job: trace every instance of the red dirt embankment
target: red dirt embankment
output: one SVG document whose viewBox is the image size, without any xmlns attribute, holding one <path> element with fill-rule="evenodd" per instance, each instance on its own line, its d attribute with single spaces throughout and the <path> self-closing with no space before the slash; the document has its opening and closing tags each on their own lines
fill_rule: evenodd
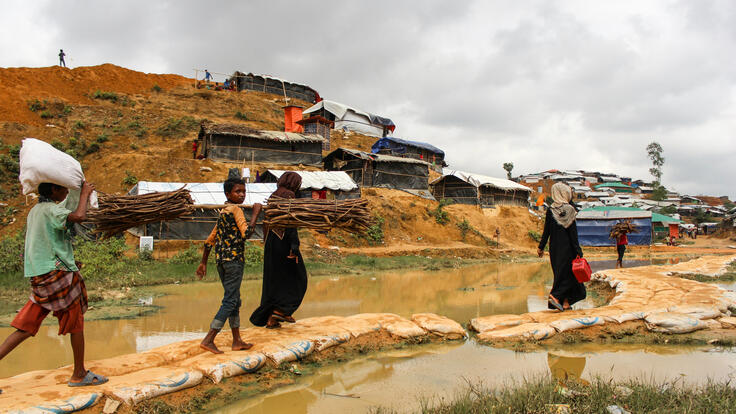
<svg viewBox="0 0 736 414">
<path fill-rule="evenodd" d="M 93 102 L 89 96 L 97 90 L 121 92 L 130 94 L 148 91 L 155 85 L 165 89 L 192 82 L 192 80 L 179 75 L 167 74 L 149 74 L 135 71 L 110 64 L 70 69 L 55 66 L 40 68 L 0 68 L 0 87 L 3 91 L 0 95 L 0 112 L 3 120 L 33 124 L 46 124 L 43 120 L 27 109 L 27 100 L 56 98 L 73 104 L 89 104 Z"/>
</svg>

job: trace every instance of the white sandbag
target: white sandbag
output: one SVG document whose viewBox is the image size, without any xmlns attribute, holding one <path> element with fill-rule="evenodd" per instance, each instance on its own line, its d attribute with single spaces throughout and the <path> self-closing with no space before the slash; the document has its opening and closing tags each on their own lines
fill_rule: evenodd
<svg viewBox="0 0 736 414">
<path fill-rule="evenodd" d="M 564 332 L 570 330 L 579 329 L 597 325 L 603 325 L 604 321 L 602 317 L 594 316 L 589 316 L 585 317 L 581 317 L 566 319 L 559 319 L 548 324 L 558 332 Z"/>
<path fill-rule="evenodd" d="M 80 163 L 71 156 L 55 148 L 46 142 L 32 138 L 23 139 L 19 155 L 19 161 L 20 171 L 19 178 L 23 188 L 23 194 L 36 193 L 40 183 L 47 182 L 55 184 L 71 189 L 79 189 L 85 178 Z"/>
<path fill-rule="evenodd" d="M 100 393 L 95 392 L 93 393 L 89 393 L 77 395 L 65 400 L 55 401 L 44 403 L 40 403 L 35 406 L 17 410 L 7 411 L 11 414 L 37 414 L 60 413 L 69 413 L 86 409 L 95 405 L 100 400 L 103 395 L 100 391 Z"/>
<path fill-rule="evenodd" d="M 728 316 L 726 317 L 722 317 L 716 320 L 722 325 L 722 328 L 729 329 L 731 329 L 736 328 L 736 317 Z"/>
<path fill-rule="evenodd" d="M 710 329 L 708 330 L 717 329 L 723 329 L 723 327 L 721 323 L 715 319 L 705 319 L 700 321 L 707 327 L 704 329 Z"/>
<path fill-rule="evenodd" d="M 478 339 L 485 341 L 503 340 L 528 339 L 542 340 L 550 338 L 556 334 L 556 330 L 547 324 L 539 323 L 527 323 L 505 329 L 489 331 L 478 334 Z"/>
<path fill-rule="evenodd" d="M 284 362 L 289 362 L 302 359 L 312 353 L 315 348 L 312 342 L 307 340 L 302 340 L 278 347 L 269 351 L 264 350 L 264 354 L 276 364 L 277 366 Z"/>
<path fill-rule="evenodd" d="M 647 313 L 640 311 L 621 311 L 621 313 L 612 315 L 607 315 L 603 316 L 604 320 L 607 322 L 623 323 L 628 321 L 644 319 Z"/>
<path fill-rule="evenodd" d="M 222 379 L 254 372 L 260 369 L 265 364 L 266 360 L 265 354 L 255 353 L 249 355 L 216 364 L 204 370 L 205 375 L 215 383 L 219 383 Z"/>
<path fill-rule="evenodd" d="M 406 320 L 398 320 L 382 324 L 382 327 L 392 335 L 403 338 L 409 338 L 427 335 L 427 332 L 413 322 Z"/>
<path fill-rule="evenodd" d="M 411 320 L 421 328 L 433 334 L 450 339 L 458 339 L 466 337 L 466 333 L 463 327 L 457 322 L 445 317 L 431 313 L 412 314 Z"/>
<path fill-rule="evenodd" d="M 314 343 L 316 351 L 320 351 L 342 344 L 347 343 L 352 337 L 351 333 L 347 331 L 343 332 L 329 335 L 318 336 L 310 339 Z"/>
<path fill-rule="evenodd" d="M 721 312 L 717 308 L 708 306 L 686 305 L 679 305 L 677 306 L 673 306 L 668 308 L 668 312 L 672 312 L 686 314 L 691 316 L 702 320 L 707 319 L 713 319 L 721 316 Z"/>
<path fill-rule="evenodd" d="M 647 327 L 650 331 L 664 333 L 687 333 L 702 329 L 706 329 L 707 325 L 700 320 L 694 317 L 688 315 L 671 312 L 665 312 L 663 313 L 653 313 L 646 316 L 645 321 Z"/>
<path fill-rule="evenodd" d="M 519 325 L 523 323 L 529 323 L 533 322 L 532 318 L 526 315 L 506 314 L 499 315 L 493 315 L 475 318 L 471 320 L 470 324 L 471 328 L 477 332 L 483 332 L 507 328 Z"/>
<path fill-rule="evenodd" d="M 204 377 L 202 372 L 193 369 L 192 371 L 177 373 L 157 381 L 148 382 L 137 385 L 123 387 L 111 390 L 111 393 L 114 397 L 128 404 L 133 405 L 145 400 L 195 386 L 201 383 Z"/>
</svg>

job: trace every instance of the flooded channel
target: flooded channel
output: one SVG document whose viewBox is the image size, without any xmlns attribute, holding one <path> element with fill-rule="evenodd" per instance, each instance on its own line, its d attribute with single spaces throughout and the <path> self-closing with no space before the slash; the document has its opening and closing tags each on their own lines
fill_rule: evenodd
<svg viewBox="0 0 736 414">
<path fill-rule="evenodd" d="M 467 380 L 492 385 L 508 381 L 511 376 L 534 375 L 550 372 L 587 378 L 597 375 L 613 375 L 618 378 L 645 375 L 660 378 L 682 377 L 686 381 L 701 381 L 707 378 L 730 378 L 736 367 L 736 355 L 730 352 L 707 352 L 693 348 L 631 346 L 601 349 L 577 346 L 564 350 L 521 354 L 478 345 L 472 340 L 465 343 L 424 346 L 363 357 L 348 363 L 328 366 L 315 375 L 302 378 L 294 385 L 242 401 L 218 411 L 224 413 L 259 412 L 275 412 L 282 407 L 288 407 L 290 412 L 361 412 L 379 404 L 402 410 L 418 409 L 419 398 L 451 397 Z M 311 277 L 307 295 L 302 306 L 295 315 L 296 319 L 324 315 L 347 315 L 370 312 L 391 312 L 409 318 L 413 313 L 431 312 L 447 316 L 463 324 L 475 317 L 503 313 L 524 313 L 546 308 L 545 298 L 553 278 L 548 263 L 495 263 L 440 270 L 405 270 L 345 276 Z M 167 296 L 153 299 L 162 309 L 158 313 L 136 319 L 86 322 L 87 360 L 93 360 L 142 351 L 177 341 L 202 337 L 221 300 L 222 288 L 216 282 L 158 287 Z M 0 378 L 31 370 L 55 368 L 71 363 L 72 357 L 66 338 L 57 336 L 55 323 L 43 326 L 36 337 L 27 341 L 0 363 Z M 260 280 L 244 282 L 242 289 L 244 301 L 241 313 L 246 320 L 260 299 Z M 596 270 L 612 267 L 614 262 L 592 262 Z M 647 265 L 650 261 L 631 261 L 626 266 Z M 0 328 L 0 337 L 6 337 L 13 328 Z"/>
</svg>

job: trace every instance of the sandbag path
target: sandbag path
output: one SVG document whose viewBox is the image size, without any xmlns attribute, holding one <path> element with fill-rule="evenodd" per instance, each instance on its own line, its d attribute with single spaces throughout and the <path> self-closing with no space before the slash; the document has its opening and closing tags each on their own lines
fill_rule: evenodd
<svg viewBox="0 0 736 414">
<path fill-rule="evenodd" d="M 736 260 L 736 256 L 708 256 L 673 265 L 651 266 L 606 270 L 593 273 L 592 280 L 609 284 L 615 291 L 615 296 L 606 306 L 590 309 L 561 312 L 554 310 L 527 313 L 519 315 L 495 315 L 471 319 L 470 328 L 477 332 L 479 341 L 491 343 L 512 342 L 548 339 L 561 332 L 607 324 L 618 324 L 629 321 L 642 320 L 649 331 L 665 333 L 687 333 L 702 329 L 727 329 L 736 327 L 736 318 L 731 316 L 731 312 L 736 313 L 736 292 L 726 290 L 715 285 L 677 277 L 676 274 L 701 274 L 715 277 L 727 271 L 729 264 Z"/>
<path fill-rule="evenodd" d="M 104 405 L 133 404 L 155 397 L 198 385 L 205 381 L 218 383 L 224 378 L 255 372 L 267 364 L 277 366 L 282 363 L 301 359 L 313 353 L 318 353 L 335 346 L 347 345 L 361 337 L 382 334 L 396 340 L 431 337 L 441 340 L 465 339 L 467 333 L 460 324 L 447 318 L 430 313 L 414 314 L 410 320 L 388 312 L 344 317 L 330 316 L 303 319 L 294 324 L 283 324 L 281 329 L 250 328 L 241 330 L 241 335 L 246 341 L 254 343 L 254 347 L 246 351 L 229 351 L 232 335 L 224 331 L 217 337 L 216 344 L 225 353 L 216 355 L 200 349 L 198 340 L 183 341 L 139 353 L 120 356 L 86 363 L 88 369 L 109 378 L 109 382 L 100 386 L 72 388 L 66 385 L 72 370 L 70 366 L 52 370 L 35 371 L 0 380 L 0 413 L 62 413 L 76 411 L 99 405 L 101 412 Z"/>
</svg>

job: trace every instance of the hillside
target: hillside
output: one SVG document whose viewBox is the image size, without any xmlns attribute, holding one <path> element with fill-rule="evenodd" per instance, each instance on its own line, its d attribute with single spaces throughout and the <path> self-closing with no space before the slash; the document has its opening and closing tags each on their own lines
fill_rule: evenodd
<svg viewBox="0 0 736 414">
<path fill-rule="evenodd" d="M 200 121 L 238 123 L 262 130 L 283 130 L 283 97 L 253 91 L 241 92 L 217 91 L 193 88 L 193 80 L 176 75 L 145 74 L 109 64 L 99 66 L 68 69 L 56 67 L 0 69 L 0 177 L 0 202 L 8 205 L 2 207 L 0 235 L 12 234 L 21 229 L 32 202 L 21 195 L 17 175 L 17 149 L 23 137 L 39 138 L 67 151 L 79 159 L 89 181 L 95 183 L 99 191 L 110 193 L 127 191 L 137 180 L 158 181 L 221 181 L 229 168 L 241 165 L 191 159 L 191 141 L 197 136 Z M 460 243 L 455 246 L 488 246 L 497 226 L 502 228 L 501 244 L 531 249 L 533 245 L 527 231 L 537 228 L 536 220 L 523 209 L 504 208 L 484 211 L 466 206 L 449 206 L 444 208 L 448 215 L 447 224 L 439 224 L 431 213 L 439 204 L 421 199 L 400 191 L 370 189 L 364 192 L 378 215 L 385 220 L 384 244 L 333 232 L 327 236 L 314 233 L 315 240 L 325 244 L 369 249 L 376 245 L 386 248 L 414 246 L 407 250 Z M 376 138 L 333 130 L 333 148 L 344 146 L 368 151 Z M 289 103 L 307 107 L 309 103 L 291 99 Z M 286 166 L 255 164 L 256 168 L 275 167 L 290 168 Z"/>
</svg>

